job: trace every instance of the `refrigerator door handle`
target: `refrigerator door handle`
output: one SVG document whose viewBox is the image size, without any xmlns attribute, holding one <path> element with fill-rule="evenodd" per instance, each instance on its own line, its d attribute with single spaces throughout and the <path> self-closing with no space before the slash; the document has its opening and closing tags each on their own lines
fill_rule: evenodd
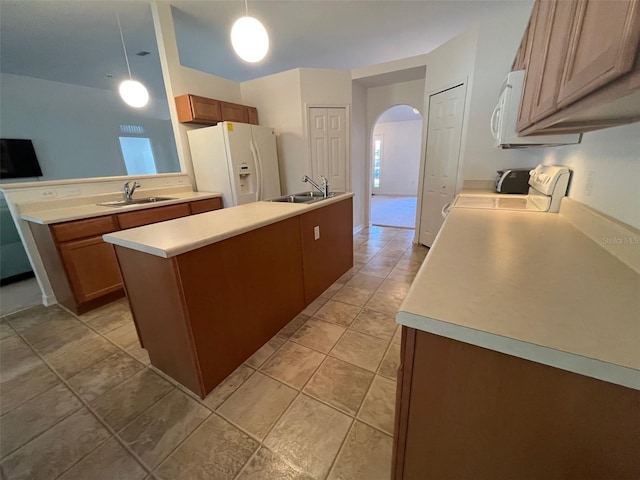
<svg viewBox="0 0 640 480">
<path fill-rule="evenodd" d="M 259 152 L 256 147 L 252 138 L 250 141 L 250 147 L 256 168 L 257 176 L 257 200 L 262 200 L 263 184 L 262 167 Z"/>
</svg>

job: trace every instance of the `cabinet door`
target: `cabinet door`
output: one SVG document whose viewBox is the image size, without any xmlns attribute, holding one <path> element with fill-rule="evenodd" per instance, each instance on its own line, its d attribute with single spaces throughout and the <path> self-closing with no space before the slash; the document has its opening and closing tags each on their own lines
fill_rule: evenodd
<svg viewBox="0 0 640 480">
<path fill-rule="evenodd" d="M 116 291 L 122 288 L 122 282 L 118 265 L 113 246 L 102 241 L 100 236 L 86 239 L 67 242 L 60 244 L 59 248 L 65 269 L 74 294 L 78 303 L 86 302 Z"/>
<path fill-rule="evenodd" d="M 621 0 L 613 1 L 583 0 L 578 2 L 577 9 L 571 29 L 571 39 L 566 63 L 558 97 L 558 106 L 563 108 L 626 73 L 632 69 L 640 37 L 640 0 Z"/>
<path fill-rule="evenodd" d="M 173 219 L 190 215 L 191 211 L 188 203 L 152 208 L 137 211 L 118 214 L 118 222 L 121 229 L 132 228 L 149 224 Z"/>
<path fill-rule="evenodd" d="M 175 98 L 179 122 L 187 123 L 193 123 L 209 125 L 214 125 L 222 120 L 221 108 L 218 100 L 186 94 Z"/>
<path fill-rule="evenodd" d="M 257 125 L 259 124 L 258 113 L 257 108 L 253 107 L 247 107 L 248 109 L 248 123 L 251 124 Z"/>
<path fill-rule="evenodd" d="M 541 66 L 536 66 L 538 76 L 535 82 L 530 118 L 533 123 L 554 113 L 557 109 L 557 98 L 560 85 L 570 39 L 570 27 L 576 11 L 576 2 L 554 1 L 543 3 L 547 4 L 545 12 L 547 16 L 544 46 L 544 51 L 534 57 L 536 62 L 542 62 Z"/>
<path fill-rule="evenodd" d="M 221 198 L 211 198 L 209 199 L 201 200 L 190 203 L 191 214 L 197 214 L 216 210 L 222 208 Z"/>
<path fill-rule="evenodd" d="M 221 105 L 222 117 L 224 121 L 233 121 L 243 123 L 249 123 L 249 117 L 248 110 L 247 106 L 226 102 L 220 102 Z"/>
</svg>

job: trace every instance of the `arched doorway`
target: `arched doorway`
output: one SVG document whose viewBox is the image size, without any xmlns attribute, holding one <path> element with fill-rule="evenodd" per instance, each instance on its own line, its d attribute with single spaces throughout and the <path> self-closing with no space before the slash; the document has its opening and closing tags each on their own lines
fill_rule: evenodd
<svg viewBox="0 0 640 480">
<path fill-rule="evenodd" d="M 419 110 L 409 105 L 397 105 L 388 109 L 379 116 L 373 128 L 371 148 L 371 168 L 370 189 L 371 193 L 370 212 L 370 224 L 375 225 L 388 226 L 413 229 L 415 225 L 416 205 L 419 175 L 423 118 Z"/>
</svg>

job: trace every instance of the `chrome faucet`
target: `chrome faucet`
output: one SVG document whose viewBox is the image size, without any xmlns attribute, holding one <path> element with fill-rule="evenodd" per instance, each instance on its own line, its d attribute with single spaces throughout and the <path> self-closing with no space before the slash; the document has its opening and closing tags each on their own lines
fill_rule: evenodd
<svg viewBox="0 0 640 480">
<path fill-rule="evenodd" d="M 124 185 L 124 190 L 125 200 L 128 201 L 132 201 L 132 197 L 136 189 L 136 188 L 140 187 L 140 184 L 136 181 L 134 181 L 132 187 L 129 186 L 130 182 L 126 182 Z"/>
<path fill-rule="evenodd" d="M 329 184 L 327 178 L 321 176 L 322 182 L 322 186 L 318 185 L 315 181 L 305 174 L 302 178 L 302 181 L 311 183 L 314 187 L 322 193 L 324 198 L 328 198 L 329 188 Z"/>
</svg>

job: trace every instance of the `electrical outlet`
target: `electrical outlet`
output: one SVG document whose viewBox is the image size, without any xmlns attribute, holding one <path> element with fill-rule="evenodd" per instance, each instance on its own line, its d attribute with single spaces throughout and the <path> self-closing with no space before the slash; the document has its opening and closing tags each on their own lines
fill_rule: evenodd
<svg viewBox="0 0 640 480">
<path fill-rule="evenodd" d="M 41 197 L 46 198 L 52 198 L 57 196 L 56 191 L 52 189 L 47 189 L 49 190 L 44 190 L 40 192 Z"/>
<path fill-rule="evenodd" d="M 320 230 L 319 226 L 315 226 L 314 229 L 314 239 L 317 240 L 320 238 Z"/>
</svg>

